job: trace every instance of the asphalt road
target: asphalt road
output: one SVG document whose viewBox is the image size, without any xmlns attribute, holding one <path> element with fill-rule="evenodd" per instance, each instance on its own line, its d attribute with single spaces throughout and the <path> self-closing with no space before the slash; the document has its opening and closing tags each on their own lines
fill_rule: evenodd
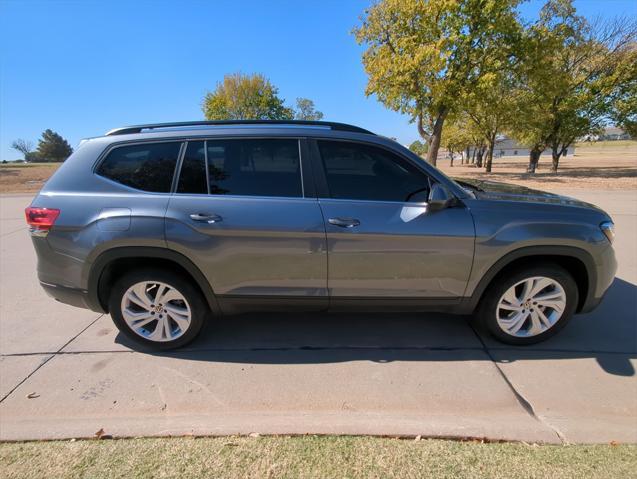
<svg viewBox="0 0 637 479">
<path fill-rule="evenodd" d="M 557 337 L 534 347 L 517 348 L 504 346 L 475 333 L 465 318 L 443 315 L 252 315 L 221 320 L 207 328 L 202 337 L 185 350 L 160 354 L 134 351 L 112 324 L 110 317 L 56 303 L 40 291 L 35 272 L 35 256 L 25 227 L 22 210 L 31 201 L 29 196 L 0 196 L 0 440 L 90 437 L 100 429 L 115 436 L 275 433 L 280 434 L 325 433 L 470 437 L 549 442 L 637 442 L 637 191 L 566 191 L 561 192 L 598 204 L 611 213 L 617 225 L 618 275 L 604 302 L 595 312 L 577 317 Z"/>
</svg>

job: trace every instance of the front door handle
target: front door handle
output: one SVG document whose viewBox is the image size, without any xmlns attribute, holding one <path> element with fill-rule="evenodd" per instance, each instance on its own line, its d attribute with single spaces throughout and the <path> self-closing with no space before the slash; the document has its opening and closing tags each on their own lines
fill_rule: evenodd
<svg viewBox="0 0 637 479">
<path fill-rule="evenodd" d="M 195 213 L 190 215 L 190 218 L 195 221 L 202 222 L 206 222 L 210 224 L 218 223 L 218 222 L 222 221 L 222 217 L 218 215 L 214 214 Z"/>
<path fill-rule="evenodd" d="M 360 220 L 353 218 L 342 218 L 338 217 L 336 218 L 328 218 L 328 222 L 333 225 L 346 228 L 350 228 L 355 227 L 360 225 Z"/>
</svg>

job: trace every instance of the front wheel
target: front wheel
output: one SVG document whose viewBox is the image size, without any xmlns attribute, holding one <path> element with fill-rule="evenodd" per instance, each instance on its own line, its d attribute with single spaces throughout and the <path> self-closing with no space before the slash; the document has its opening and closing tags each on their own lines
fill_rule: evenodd
<svg viewBox="0 0 637 479">
<path fill-rule="evenodd" d="M 479 312 L 481 321 L 491 334 L 501 341 L 510 344 L 521 345 L 538 343 L 551 337 L 564 327 L 574 314 L 578 303 L 578 290 L 575 281 L 567 271 L 557 265 L 547 264 L 521 269 L 509 275 L 502 276 L 492 284 L 484 299 Z"/>
<path fill-rule="evenodd" d="M 186 278 L 161 270 L 145 269 L 126 274 L 115 283 L 110 296 L 109 310 L 115 324 L 122 333 L 135 342 L 156 349 L 163 350 L 181 347 L 193 340 L 202 328 L 209 310 L 200 292 Z"/>
</svg>

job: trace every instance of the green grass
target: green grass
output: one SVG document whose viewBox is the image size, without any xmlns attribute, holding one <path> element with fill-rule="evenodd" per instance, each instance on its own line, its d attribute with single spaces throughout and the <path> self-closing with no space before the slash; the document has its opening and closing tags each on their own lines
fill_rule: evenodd
<svg viewBox="0 0 637 479">
<path fill-rule="evenodd" d="M 637 469 L 637 445 L 595 445 L 541 446 L 516 443 L 487 443 L 434 440 L 419 441 L 366 437 L 265 437 L 173 438 L 5 443 L 0 445 L 0 477 L 25 479 L 47 477 L 66 478 L 85 477 L 89 478 L 202 477 L 242 478 L 261 477 L 299 478 L 303 477 L 344 478 L 488 477 L 493 478 L 619 478 L 635 477 Z"/>
</svg>

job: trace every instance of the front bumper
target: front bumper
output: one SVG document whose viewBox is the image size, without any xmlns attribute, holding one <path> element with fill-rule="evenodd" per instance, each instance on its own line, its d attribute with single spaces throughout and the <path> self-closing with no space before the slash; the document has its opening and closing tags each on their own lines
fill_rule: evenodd
<svg viewBox="0 0 637 479">
<path fill-rule="evenodd" d="M 593 291 L 590 291 L 584 303 L 578 312 L 581 313 L 588 313 L 595 309 L 602 301 L 607 291 L 614 281 L 618 265 L 613 247 L 609 245 L 596 259 L 597 276 Z"/>
</svg>

